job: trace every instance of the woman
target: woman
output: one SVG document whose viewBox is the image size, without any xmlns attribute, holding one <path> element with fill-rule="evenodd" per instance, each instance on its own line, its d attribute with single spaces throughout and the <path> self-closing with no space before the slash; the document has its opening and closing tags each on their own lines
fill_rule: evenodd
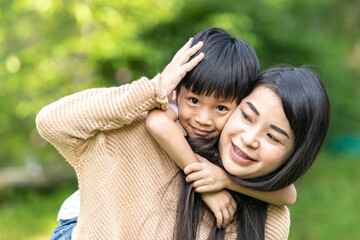
<svg viewBox="0 0 360 240">
<path fill-rule="evenodd" d="M 213 158 L 213 162 L 225 169 L 235 182 L 248 188 L 264 191 L 272 191 L 277 190 L 294 182 L 307 171 L 315 159 L 325 138 L 328 129 L 330 112 L 327 94 L 321 82 L 313 72 L 304 68 L 283 67 L 270 69 L 264 72 L 257 80 L 250 95 L 243 100 L 228 120 L 222 132 L 218 144 L 220 156 L 216 155 L 216 149 L 211 152 L 201 151 L 209 158 Z M 237 239 L 263 239 L 272 234 L 265 227 L 266 215 L 268 208 L 268 204 L 258 200 L 232 191 L 232 195 L 237 201 L 237 210 L 233 226 L 236 226 Z M 201 198 L 197 197 L 191 186 L 184 183 L 184 187 L 179 205 L 179 209 L 177 225 L 177 239 L 194 239 L 200 223 L 195 220 L 201 218 Z M 225 230 L 216 228 L 215 223 L 212 228 L 210 239 L 224 239 Z M 180 202 L 188 199 L 186 207 Z M 192 177 L 192 180 L 204 179 L 204 175 L 200 178 Z"/>
<path fill-rule="evenodd" d="M 173 235 L 177 203 L 180 191 L 179 186 L 178 168 L 159 147 L 146 130 L 145 125 L 146 111 L 156 107 L 165 107 L 167 103 L 167 97 L 172 91 L 180 80 L 167 78 L 164 84 L 164 78 L 158 76 L 152 80 L 142 79 L 131 84 L 116 88 L 87 90 L 64 98 L 44 108 L 38 115 L 36 120 L 38 129 L 42 136 L 49 140 L 64 156 L 75 169 L 78 177 L 81 197 L 81 207 L 78 223 L 72 236 L 75 239 L 170 239 Z M 271 206 L 266 208 L 265 239 L 283 239 L 287 237 L 289 226 L 289 217 L 287 208 Z M 206 239 L 209 235 L 214 216 L 205 208 L 205 213 L 199 230 L 197 234 L 197 239 Z M 192 69 L 201 59 L 194 58 L 189 64 L 184 64 L 181 70 L 186 72 Z M 234 225 L 228 228 L 226 238 L 235 238 Z M 221 151 L 220 155 L 226 159 L 225 151 Z M 182 71 L 178 76 L 184 76 Z"/>
</svg>

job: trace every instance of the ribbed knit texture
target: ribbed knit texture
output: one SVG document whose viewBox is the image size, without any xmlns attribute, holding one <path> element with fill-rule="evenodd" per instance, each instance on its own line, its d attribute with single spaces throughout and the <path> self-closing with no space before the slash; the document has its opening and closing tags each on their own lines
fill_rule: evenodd
<svg viewBox="0 0 360 240">
<path fill-rule="evenodd" d="M 102 239 L 106 240 L 117 239 L 172 239 L 174 228 L 177 201 L 179 194 L 179 180 L 176 173 L 180 170 L 168 157 L 146 130 L 145 123 L 147 112 L 155 107 L 165 109 L 168 105 L 166 92 L 159 87 L 160 77 L 156 76 L 152 81 L 145 78 L 120 87 L 89 89 L 63 98 L 43 108 L 36 117 L 36 123 L 39 133 L 59 150 L 59 151 L 75 169 L 79 185 L 81 200 L 81 207 L 77 225 L 72 234 L 73 239 Z M 290 222 L 288 208 L 269 206 L 266 227 L 266 239 L 286 239 L 288 234 Z M 206 210 L 198 239 L 206 239 L 209 233 L 211 225 L 214 219 L 212 214 Z M 227 231 L 227 239 L 235 239 L 234 226 L 230 226 Z"/>
</svg>

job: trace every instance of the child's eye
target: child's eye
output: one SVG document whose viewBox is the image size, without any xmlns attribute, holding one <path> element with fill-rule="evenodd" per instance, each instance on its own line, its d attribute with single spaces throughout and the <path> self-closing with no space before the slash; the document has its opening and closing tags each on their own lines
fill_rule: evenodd
<svg viewBox="0 0 360 240">
<path fill-rule="evenodd" d="M 271 140 L 279 143 L 280 141 L 272 135 L 271 134 L 267 134 L 267 135 Z"/>
<path fill-rule="evenodd" d="M 224 111 L 229 110 L 224 106 L 220 105 L 216 107 L 217 112 L 218 111 L 222 111 L 220 112 Z"/>
<path fill-rule="evenodd" d="M 244 119 L 247 121 L 251 122 L 249 117 L 246 113 L 242 111 L 241 113 Z"/>
<path fill-rule="evenodd" d="M 199 103 L 198 99 L 194 98 L 189 98 L 189 102 L 192 104 L 198 104 Z"/>
</svg>

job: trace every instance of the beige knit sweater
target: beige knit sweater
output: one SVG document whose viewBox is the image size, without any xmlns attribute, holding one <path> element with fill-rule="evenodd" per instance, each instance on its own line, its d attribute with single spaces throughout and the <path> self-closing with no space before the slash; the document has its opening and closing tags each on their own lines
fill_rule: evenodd
<svg viewBox="0 0 360 240">
<path fill-rule="evenodd" d="M 159 78 L 155 77 L 152 81 L 145 78 L 120 87 L 89 89 L 63 98 L 43 108 L 36 117 L 36 124 L 40 134 L 59 150 L 59 151 L 74 168 L 77 175 L 81 198 L 81 207 L 77 225 L 72 234 L 74 240 L 81 239 L 87 240 L 92 239 L 172 239 L 174 228 L 177 200 L 179 193 L 179 178 L 175 176 L 179 169 L 163 150 L 159 146 L 147 131 L 145 125 L 146 111 L 156 108 L 166 108 L 168 103 L 165 92 L 159 88 Z M 266 239 L 287 239 L 290 224 L 288 208 L 284 207 L 269 206 L 266 227 Z M 197 239 L 206 239 L 214 219 L 212 213 L 205 210 L 204 216 L 199 234 Z M 234 226 L 229 226 L 227 230 L 227 239 L 235 239 Z"/>
</svg>

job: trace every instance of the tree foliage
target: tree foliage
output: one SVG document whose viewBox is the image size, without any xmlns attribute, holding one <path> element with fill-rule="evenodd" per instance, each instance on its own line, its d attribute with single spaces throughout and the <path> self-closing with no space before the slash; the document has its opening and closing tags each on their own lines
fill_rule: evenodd
<svg viewBox="0 0 360 240">
<path fill-rule="evenodd" d="M 360 86 L 359 82 L 360 70 L 360 47 L 359 34 L 360 16 L 356 0 L 291 0 L 264 0 L 226 1 L 154 0 L 150 1 L 140 0 L 98 0 L 90 1 L 60 0 L 3 0 L 0 4 L 0 79 L 1 83 L 0 94 L 0 142 L 0 167 L 25 164 L 29 162 L 47 163 L 58 160 L 59 156 L 37 133 L 34 121 L 37 112 L 44 106 L 65 95 L 91 87 L 113 86 L 136 79 L 143 75 L 151 77 L 162 70 L 177 50 L 187 39 L 201 30 L 213 26 L 221 27 L 247 40 L 256 50 L 263 69 L 279 64 L 286 63 L 298 66 L 309 63 L 319 73 L 327 88 L 331 99 L 332 113 L 330 136 L 351 132 L 360 132 Z"/>
</svg>

